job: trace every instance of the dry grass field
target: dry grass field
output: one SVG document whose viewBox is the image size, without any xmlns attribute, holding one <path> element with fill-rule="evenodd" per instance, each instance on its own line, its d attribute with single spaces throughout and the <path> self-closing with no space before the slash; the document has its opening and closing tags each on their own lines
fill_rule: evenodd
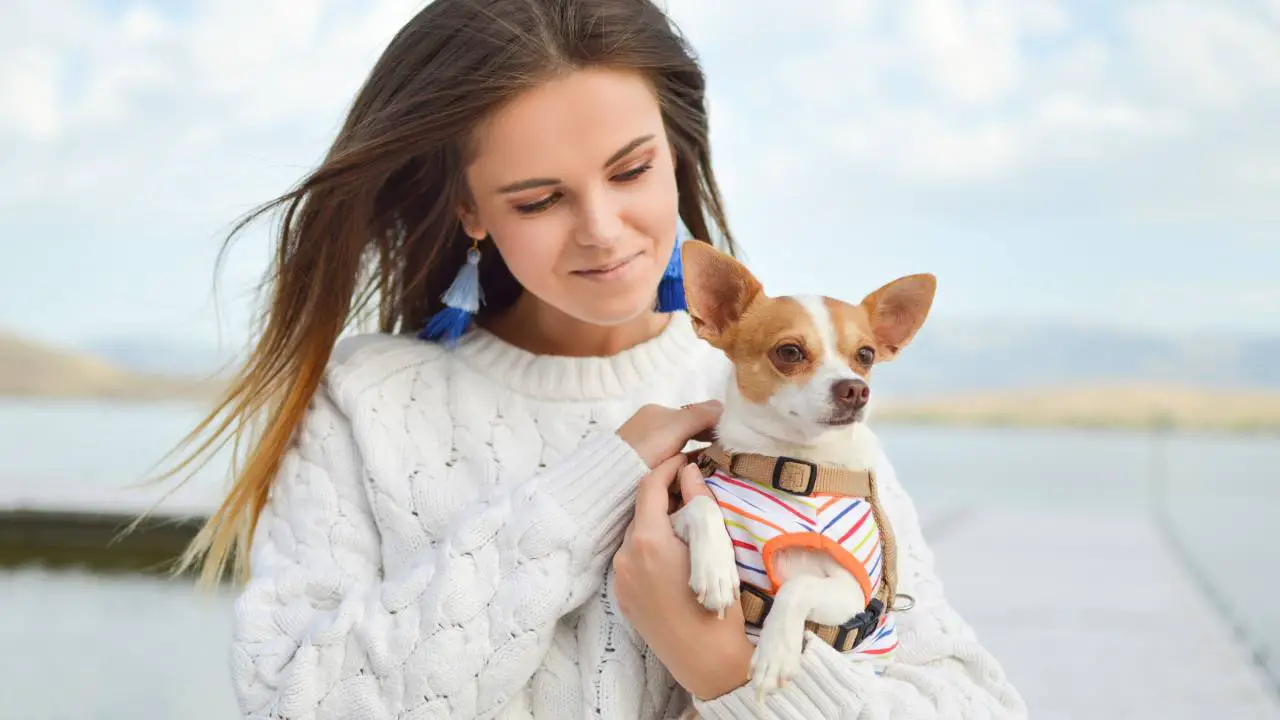
<svg viewBox="0 0 1280 720">
<path fill-rule="evenodd" d="M 1280 430 L 1280 391 L 1252 389 L 1212 389 L 1132 383 L 966 394 L 907 402 L 887 403 L 876 409 L 876 418 L 886 422 L 979 425 L 1142 428 L 1157 425 L 1180 428 L 1234 431 L 1263 431 Z"/>
<path fill-rule="evenodd" d="M 909 400 L 883 401 L 874 410 L 876 422 L 888 423 L 1007 426 L 1055 426 L 1137 428 L 1156 426 L 1233 431 L 1280 431 L 1280 391 L 1253 389 L 1211 389 L 1135 383 L 972 393 Z M 118 368 L 98 358 L 42 345 L 0 333 L 0 397 L 112 399 L 141 402 L 211 400 L 222 387 L 218 379 L 144 375 Z"/>
<path fill-rule="evenodd" d="M 221 388 L 220 382 L 208 379 L 139 374 L 121 369 L 95 357 L 64 351 L 0 333 L 0 397 L 13 397 L 67 399 L 88 398 L 154 402 L 211 399 Z"/>
</svg>

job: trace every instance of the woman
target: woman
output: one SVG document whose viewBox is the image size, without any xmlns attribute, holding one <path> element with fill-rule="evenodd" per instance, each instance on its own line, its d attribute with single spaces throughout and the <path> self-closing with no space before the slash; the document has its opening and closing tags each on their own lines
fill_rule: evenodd
<svg viewBox="0 0 1280 720">
<path fill-rule="evenodd" d="M 286 208 L 271 284 L 273 297 L 260 341 L 233 390 L 202 429 L 218 428 L 204 449 L 263 413 L 269 418 L 228 497 L 185 556 L 214 580 L 232 558 L 248 583 L 236 604 L 233 673 L 239 703 L 247 716 L 267 718 L 536 717 L 671 718 L 690 704 L 708 718 L 929 717 L 1014 717 L 1023 705 L 997 665 L 943 597 L 911 503 L 883 462 L 885 504 L 901 542 L 901 586 L 918 604 L 902 616 L 899 658 L 880 674 L 810 640 L 797 678 L 761 705 L 745 682 L 751 653 L 740 610 L 722 621 L 698 606 L 688 585 L 687 549 L 671 532 L 667 488 L 677 481 L 685 497 L 707 491 L 680 451 L 716 423 L 723 361 L 693 335 L 687 315 L 654 304 L 680 225 L 732 247 L 710 162 L 703 76 L 684 41 L 650 0 L 435 0 L 398 34 L 375 67 L 323 164 L 294 191 L 271 205 Z M 376 296 L 382 332 L 338 339 L 349 317 Z"/>
</svg>

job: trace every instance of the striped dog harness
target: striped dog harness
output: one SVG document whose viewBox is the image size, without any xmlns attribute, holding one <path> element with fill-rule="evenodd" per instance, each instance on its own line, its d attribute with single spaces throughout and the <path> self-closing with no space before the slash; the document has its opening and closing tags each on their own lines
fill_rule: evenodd
<svg viewBox="0 0 1280 720">
<path fill-rule="evenodd" d="M 874 470 L 855 471 L 784 457 L 773 457 L 746 453 L 730 455 L 717 444 L 704 449 L 698 461 L 701 471 L 721 510 L 734 547 L 742 587 L 741 600 L 750 636 L 756 640 L 780 584 L 773 564 L 778 549 L 801 548 L 827 552 L 856 579 L 868 601 L 866 608 L 841 626 L 828 626 L 809 622 L 806 627 L 839 651 L 884 660 L 898 646 L 896 627 L 889 609 L 896 590 L 896 550 L 893 534 L 879 504 Z"/>
</svg>

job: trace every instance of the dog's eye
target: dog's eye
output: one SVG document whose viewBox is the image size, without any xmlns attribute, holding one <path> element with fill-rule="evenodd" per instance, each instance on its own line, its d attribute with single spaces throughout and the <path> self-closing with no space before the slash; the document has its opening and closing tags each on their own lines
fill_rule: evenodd
<svg viewBox="0 0 1280 720">
<path fill-rule="evenodd" d="M 875 356 L 875 350 L 869 347 L 861 347 L 856 353 L 856 359 L 859 364 L 865 366 L 869 366 L 874 362 Z"/>
<path fill-rule="evenodd" d="M 802 348 L 795 344 L 788 343 L 779 346 L 775 348 L 774 353 L 777 359 L 782 362 L 788 364 L 793 364 L 803 362 L 806 357 Z"/>
</svg>

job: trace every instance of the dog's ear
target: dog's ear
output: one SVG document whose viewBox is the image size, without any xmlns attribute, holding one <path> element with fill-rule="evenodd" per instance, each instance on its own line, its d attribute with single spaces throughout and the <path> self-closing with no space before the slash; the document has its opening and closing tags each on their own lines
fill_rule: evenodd
<svg viewBox="0 0 1280 720">
<path fill-rule="evenodd" d="M 740 262 L 706 242 L 691 240 L 682 245 L 681 254 L 684 276 L 685 295 L 689 313 L 698 336 L 719 348 L 727 330 L 739 320 L 746 309 L 763 291 L 762 285 Z"/>
<path fill-rule="evenodd" d="M 890 360 L 908 345 L 924 322 L 931 308 L 936 291 L 936 277 L 928 273 L 905 276 L 887 284 L 868 295 L 862 302 L 868 313 L 874 337 L 880 346 L 880 358 Z"/>
</svg>

